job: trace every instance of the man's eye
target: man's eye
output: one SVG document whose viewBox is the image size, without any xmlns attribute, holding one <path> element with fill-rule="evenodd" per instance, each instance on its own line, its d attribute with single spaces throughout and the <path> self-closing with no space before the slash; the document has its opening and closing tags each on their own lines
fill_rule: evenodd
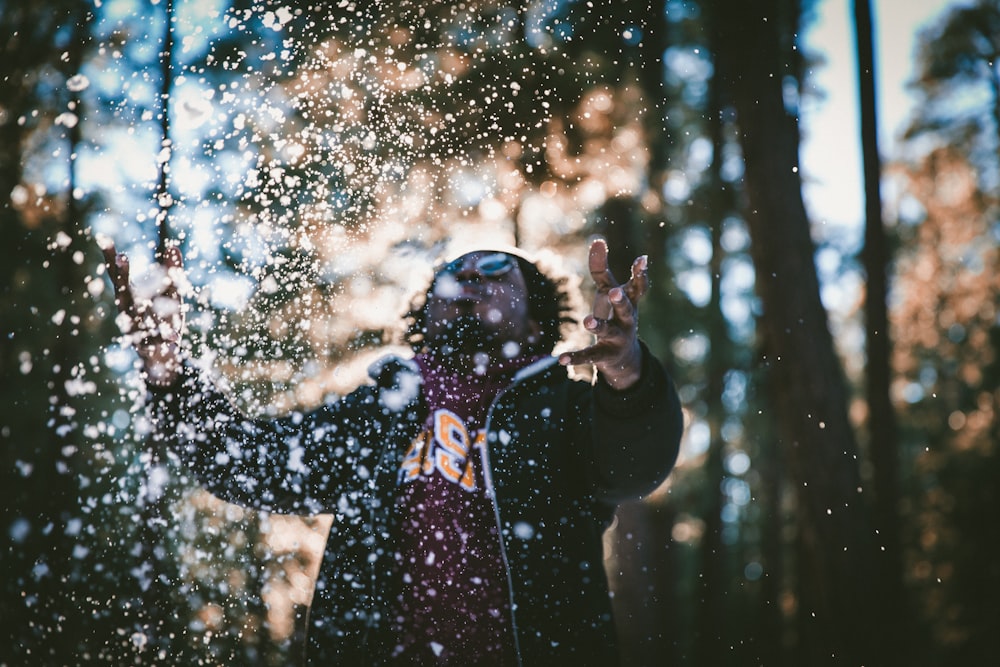
<svg viewBox="0 0 1000 667">
<path fill-rule="evenodd" d="M 477 262 L 477 269 L 485 276 L 490 277 L 494 277 L 502 275 L 510 271 L 513 267 L 513 261 L 508 257 L 504 255 L 496 255 L 498 256 L 486 257 Z"/>
</svg>

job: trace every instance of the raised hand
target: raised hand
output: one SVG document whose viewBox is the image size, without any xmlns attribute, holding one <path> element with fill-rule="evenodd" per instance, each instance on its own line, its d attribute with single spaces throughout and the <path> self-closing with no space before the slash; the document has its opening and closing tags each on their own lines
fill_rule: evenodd
<svg viewBox="0 0 1000 667">
<path fill-rule="evenodd" d="M 184 310 L 180 287 L 186 285 L 181 252 L 175 247 L 169 247 L 160 259 L 152 293 L 148 298 L 137 299 L 129 274 L 130 268 L 127 256 L 117 252 L 113 244 L 107 241 L 102 247 L 108 274 L 112 284 L 119 315 L 117 320 L 126 340 L 134 346 L 143 364 L 146 381 L 157 386 L 168 386 L 178 378 L 182 364 L 180 343 L 184 325 Z"/>
<path fill-rule="evenodd" d="M 641 256 L 635 259 L 632 265 L 630 278 L 623 286 L 617 282 L 608 267 L 608 248 L 604 239 L 597 239 L 591 245 L 589 253 L 589 271 L 597 287 L 593 307 L 593 312 L 584 318 L 583 326 L 596 337 L 592 345 L 583 349 L 562 354 L 559 360 L 562 365 L 593 364 L 598 372 L 611 387 L 620 390 L 629 388 L 640 379 L 642 364 L 642 354 L 637 331 L 637 303 L 648 289 L 647 256 Z"/>
</svg>

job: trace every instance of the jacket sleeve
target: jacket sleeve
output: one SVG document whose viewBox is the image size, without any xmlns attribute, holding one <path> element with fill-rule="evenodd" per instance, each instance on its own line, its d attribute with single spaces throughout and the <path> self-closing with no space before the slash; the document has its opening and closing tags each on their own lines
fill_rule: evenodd
<svg viewBox="0 0 1000 667">
<path fill-rule="evenodd" d="M 225 395 L 193 368 L 186 367 L 182 379 L 169 388 L 150 391 L 152 418 L 155 426 L 154 437 L 187 467 L 209 492 L 229 502 L 264 510 L 310 514 L 355 506 L 378 452 L 363 435 L 381 430 L 375 390 L 366 385 L 340 400 L 308 413 L 297 412 L 278 419 L 255 419 L 242 414 Z"/>
<path fill-rule="evenodd" d="M 599 378 L 593 388 L 591 408 L 591 431 L 596 492 L 608 502 L 615 503 L 645 495 L 656 489 L 668 476 L 676 461 L 683 429 L 683 416 L 678 395 L 671 378 L 659 360 L 643 344 L 643 365 L 640 380 L 627 390 L 617 391 Z"/>
</svg>

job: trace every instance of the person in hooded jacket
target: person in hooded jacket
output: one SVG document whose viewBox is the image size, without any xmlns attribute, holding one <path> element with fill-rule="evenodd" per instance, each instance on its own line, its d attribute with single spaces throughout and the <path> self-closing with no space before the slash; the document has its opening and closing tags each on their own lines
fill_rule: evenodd
<svg viewBox="0 0 1000 667">
<path fill-rule="evenodd" d="M 311 665 L 378 665 L 605 666 L 619 663 L 601 538 L 618 503 L 650 493 L 666 479 L 676 460 L 683 422 L 678 396 L 668 373 L 637 336 L 637 303 L 648 288 L 646 257 L 636 258 L 628 281 L 620 285 L 608 269 L 608 246 L 600 239 L 591 245 L 588 267 L 597 289 L 592 312 L 582 322 L 594 341 L 587 348 L 552 356 L 570 318 L 565 282 L 552 279 L 521 253 L 484 250 L 467 253 L 436 268 L 430 287 L 412 303 L 405 338 L 413 355 L 386 358 L 370 368 L 371 382 L 308 413 L 296 412 L 278 419 L 247 417 L 184 358 L 180 344 L 184 318 L 177 286 L 183 279 L 180 253 L 171 247 L 163 258 L 167 276 L 161 296 L 151 302 L 138 303 L 130 285 L 128 259 L 107 247 L 105 254 L 123 324 L 142 360 L 159 441 L 187 464 L 208 491 L 227 501 L 269 512 L 334 515 L 308 618 L 305 661 Z M 591 382 L 571 378 L 565 367 L 590 364 L 597 374 Z"/>
</svg>

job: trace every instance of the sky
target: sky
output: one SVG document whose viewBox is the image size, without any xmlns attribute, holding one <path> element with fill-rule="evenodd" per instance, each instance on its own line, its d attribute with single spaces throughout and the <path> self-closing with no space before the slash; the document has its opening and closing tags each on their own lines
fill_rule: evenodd
<svg viewBox="0 0 1000 667">
<path fill-rule="evenodd" d="M 859 141 L 844 139 L 860 137 L 858 113 L 858 92 L 852 0 L 821 0 L 817 6 L 818 20 L 804 35 L 807 46 L 825 56 L 826 64 L 813 71 L 814 83 L 827 98 L 802 110 L 803 139 L 801 157 L 805 179 L 804 194 L 811 217 L 816 224 L 860 230 L 863 219 L 863 178 Z M 873 20 L 876 33 L 875 60 L 880 147 L 884 158 L 893 154 L 894 141 L 904 126 L 914 102 L 904 87 L 911 77 L 918 30 L 953 5 L 969 4 L 969 0 L 873 0 Z"/>
</svg>

